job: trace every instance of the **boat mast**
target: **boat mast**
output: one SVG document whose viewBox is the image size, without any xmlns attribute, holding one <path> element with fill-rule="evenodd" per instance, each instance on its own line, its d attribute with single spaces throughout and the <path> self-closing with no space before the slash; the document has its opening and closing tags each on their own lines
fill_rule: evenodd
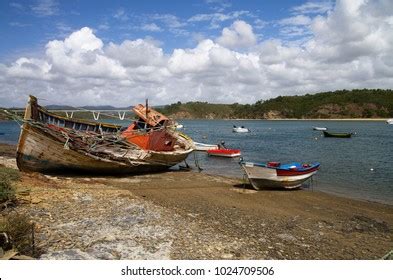
<svg viewBox="0 0 393 280">
<path fill-rule="evenodd" d="M 146 104 L 145 108 L 146 112 L 145 110 L 146 117 L 145 126 L 145 130 L 147 128 L 148 118 L 148 100 L 146 97 L 145 104 Z"/>
</svg>

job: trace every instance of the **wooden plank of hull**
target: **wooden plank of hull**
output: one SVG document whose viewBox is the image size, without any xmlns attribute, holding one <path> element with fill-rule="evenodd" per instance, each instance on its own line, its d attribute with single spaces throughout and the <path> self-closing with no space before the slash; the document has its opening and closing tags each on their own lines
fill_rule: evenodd
<svg viewBox="0 0 393 280">
<path fill-rule="evenodd" d="M 168 164 L 166 165 L 172 166 L 186 159 L 191 152 L 194 150 L 192 149 L 189 150 L 185 152 L 174 152 L 176 151 L 170 152 L 158 152 L 150 151 L 150 152 L 151 158 L 150 156 L 149 161 L 154 162 Z"/>
<path fill-rule="evenodd" d="M 48 137 L 38 129 L 35 129 L 25 122 L 22 129 L 17 152 L 17 164 L 19 169 L 23 171 L 50 172 L 69 170 L 74 170 L 105 173 L 138 173 L 158 171 L 164 170 L 177 163 L 171 162 L 168 164 L 163 164 L 163 161 L 156 164 L 139 161 L 129 165 L 122 163 L 89 156 L 70 149 L 65 149 L 62 143 L 55 141 Z"/>
<path fill-rule="evenodd" d="M 317 171 L 317 170 L 313 172 L 306 174 L 295 176 L 277 176 L 276 170 L 272 168 L 267 168 L 256 166 L 246 166 L 243 164 L 242 166 L 245 171 L 250 182 L 253 187 L 257 190 L 265 188 L 280 188 L 291 189 L 300 187 L 303 183 L 313 176 Z"/>
</svg>

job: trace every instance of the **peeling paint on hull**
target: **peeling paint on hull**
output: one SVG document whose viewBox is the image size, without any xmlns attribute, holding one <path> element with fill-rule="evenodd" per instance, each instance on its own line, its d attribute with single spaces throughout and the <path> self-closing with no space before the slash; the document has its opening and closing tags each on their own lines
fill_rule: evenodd
<svg viewBox="0 0 393 280">
<path fill-rule="evenodd" d="M 120 126 L 103 123 L 94 123 L 82 120 L 75 120 L 50 113 L 37 104 L 37 99 L 31 95 L 25 111 L 24 121 L 19 138 L 16 161 L 18 168 L 22 171 L 49 173 L 69 172 L 67 171 L 100 174 L 134 174 L 163 171 L 186 159 L 193 150 L 193 141 L 182 134 L 176 134 L 173 139 L 177 141 L 172 151 L 161 150 L 157 151 L 151 150 L 145 150 L 138 146 L 125 140 L 119 134 Z"/>
<path fill-rule="evenodd" d="M 63 144 L 57 142 L 47 137 L 31 127 L 27 124 L 24 124 L 21 134 L 17 155 L 17 166 L 21 171 L 44 172 L 79 171 L 97 173 L 134 173 L 155 172 L 162 171 L 176 164 L 178 161 L 170 163 L 166 165 L 160 164 L 155 165 L 150 163 L 140 161 L 129 165 L 92 157 L 69 149 L 65 149 Z M 178 156 L 177 160 L 182 160 Z M 188 156 L 183 155 L 184 159 Z"/>
</svg>

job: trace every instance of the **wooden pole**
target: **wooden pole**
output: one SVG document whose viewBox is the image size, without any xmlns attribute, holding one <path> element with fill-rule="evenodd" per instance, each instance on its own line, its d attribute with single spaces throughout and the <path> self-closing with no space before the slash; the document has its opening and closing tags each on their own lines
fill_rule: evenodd
<svg viewBox="0 0 393 280">
<path fill-rule="evenodd" d="M 148 118 L 148 100 L 147 98 L 145 102 L 146 102 L 145 110 L 146 108 L 146 122 Z"/>
</svg>

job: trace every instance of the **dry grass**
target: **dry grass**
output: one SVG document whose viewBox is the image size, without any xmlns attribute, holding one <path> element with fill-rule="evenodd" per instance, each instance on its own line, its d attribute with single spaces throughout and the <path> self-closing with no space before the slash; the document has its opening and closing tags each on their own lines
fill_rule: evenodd
<svg viewBox="0 0 393 280">
<path fill-rule="evenodd" d="M 35 255 L 34 254 L 33 225 L 28 217 L 24 215 L 16 213 L 12 213 L 0 219 L 0 232 L 6 233 L 11 240 L 12 247 L 17 250 L 21 254 L 31 256 Z"/>
<path fill-rule="evenodd" d="M 11 202 L 15 200 L 15 190 L 11 183 L 14 181 L 19 180 L 20 176 L 19 171 L 17 170 L 1 166 L 0 167 L 0 204 L 10 201 L 12 201 Z"/>
</svg>

